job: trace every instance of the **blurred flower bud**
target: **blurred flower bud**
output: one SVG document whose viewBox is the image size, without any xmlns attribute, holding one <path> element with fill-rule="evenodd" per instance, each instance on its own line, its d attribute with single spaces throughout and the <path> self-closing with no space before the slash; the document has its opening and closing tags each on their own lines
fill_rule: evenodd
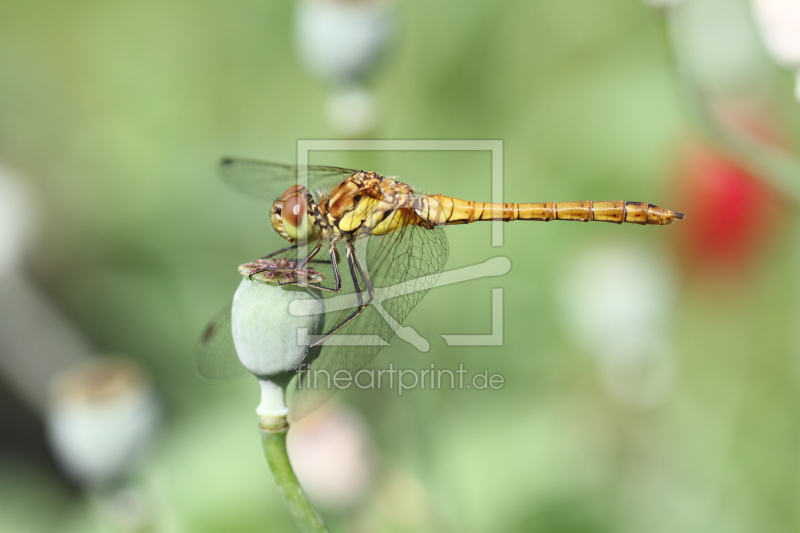
<svg viewBox="0 0 800 533">
<path fill-rule="evenodd" d="M 327 105 L 328 117 L 333 127 L 345 134 L 355 135 L 366 132 L 378 125 L 377 108 L 370 92 L 364 88 L 365 80 L 378 64 L 392 39 L 395 31 L 395 13 L 393 3 L 388 0 L 299 0 L 297 4 L 296 21 L 296 43 L 301 59 L 312 74 L 333 87 Z"/>
<path fill-rule="evenodd" d="M 753 6 L 755 15 L 764 44 L 775 61 L 794 70 L 797 76 L 797 97 L 800 101 L 800 0 L 753 0 Z"/>
<path fill-rule="evenodd" d="M 677 182 L 679 188 L 680 202 L 692 218 L 692 231 L 679 231 L 676 235 L 678 254 L 693 276 L 704 276 L 719 280 L 722 274 L 739 274 L 744 272 L 757 261 L 775 233 L 782 213 L 780 196 L 761 179 L 725 154 L 696 142 L 682 155 Z"/>
<path fill-rule="evenodd" d="M 283 259 L 273 261 L 261 260 L 241 266 L 239 271 L 245 276 L 234 296 L 231 311 L 231 330 L 237 354 L 243 366 L 260 379 L 281 374 L 296 368 L 303 362 L 308 344 L 299 337 L 305 332 L 309 335 L 319 334 L 324 322 L 324 303 L 318 291 L 297 285 L 277 285 L 282 281 L 304 278 L 316 283 L 323 278 L 310 268 L 295 272 L 296 262 Z M 289 313 L 289 305 L 295 302 L 297 317 Z"/>
<path fill-rule="evenodd" d="M 350 507 L 359 501 L 370 487 L 374 472 L 374 459 L 366 424 L 356 413 L 335 403 L 330 403 L 293 425 L 287 437 L 289 453 L 298 478 L 311 500 L 322 506 L 339 509 Z"/>
<path fill-rule="evenodd" d="M 69 475 L 82 485 L 91 488 L 101 487 L 119 479 L 127 473 L 139 458 L 154 434 L 159 414 L 159 408 L 155 392 L 148 376 L 133 362 L 121 359 L 104 359 L 85 363 L 64 373 L 54 380 L 47 420 L 51 444 L 56 456 Z"/>
<path fill-rule="evenodd" d="M 394 33 L 394 9 L 388 2 L 381 0 L 299 0 L 297 4 L 296 23 L 297 45 L 300 57 L 313 74 L 326 82 L 341 85 L 362 81 L 376 65 L 385 51 Z"/>
</svg>

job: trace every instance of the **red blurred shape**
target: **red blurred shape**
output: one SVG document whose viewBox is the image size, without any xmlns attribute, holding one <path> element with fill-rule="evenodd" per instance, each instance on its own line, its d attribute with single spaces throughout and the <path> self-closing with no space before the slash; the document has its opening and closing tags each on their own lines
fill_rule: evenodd
<svg viewBox="0 0 800 533">
<path fill-rule="evenodd" d="M 685 227 L 679 236 L 680 253 L 690 269 L 743 271 L 755 263 L 776 230 L 783 208 L 780 196 L 764 181 L 727 155 L 701 144 L 695 144 L 685 153 L 680 166 L 680 198 L 678 204 L 687 215 Z"/>
</svg>

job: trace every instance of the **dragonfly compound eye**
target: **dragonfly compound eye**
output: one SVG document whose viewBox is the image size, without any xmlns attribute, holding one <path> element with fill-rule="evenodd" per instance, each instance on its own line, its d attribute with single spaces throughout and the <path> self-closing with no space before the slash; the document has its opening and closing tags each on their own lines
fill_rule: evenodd
<svg viewBox="0 0 800 533">
<path fill-rule="evenodd" d="M 294 242 L 303 241 L 309 241 L 314 237 L 316 228 L 314 221 L 309 213 L 308 204 L 305 195 L 305 189 L 300 186 L 294 186 L 286 191 L 283 195 L 280 202 L 280 222 L 284 233 Z"/>
<path fill-rule="evenodd" d="M 302 194 L 301 189 L 303 189 L 303 185 L 294 185 L 285 191 L 281 196 L 281 200 L 284 201 L 293 196 L 300 194 Z"/>
<path fill-rule="evenodd" d="M 307 213 L 307 204 L 305 198 L 298 194 L 296 194 L 284 200 L 283 203 L 281 213 L 284 225 L 290 225 L 296 227 L 300 226 Z"/>
</svg>

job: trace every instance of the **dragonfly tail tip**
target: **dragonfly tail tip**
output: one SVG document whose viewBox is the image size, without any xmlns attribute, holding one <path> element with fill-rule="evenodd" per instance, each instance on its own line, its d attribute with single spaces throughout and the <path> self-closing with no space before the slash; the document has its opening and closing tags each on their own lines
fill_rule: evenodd
<svg viewBox="0 0 800 533">
<path fill-rule="evenodd" d="M 686 215 L 684 213 L 670 210 L 667 210 L 667 216 L 665 219 L 665 224 L 670 224 L 675 221 L 684 219 Z"/>
</svg>

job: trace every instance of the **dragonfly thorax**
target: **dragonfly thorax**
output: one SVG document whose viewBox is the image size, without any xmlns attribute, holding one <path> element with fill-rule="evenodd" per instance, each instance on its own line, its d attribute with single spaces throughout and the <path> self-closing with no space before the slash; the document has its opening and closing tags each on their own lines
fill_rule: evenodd
<svg viewBox="0 0 800 533">
<path fill-rule="evenodd" d="M 313 200 L 305 187 L 299 185 L 295 185 L 284 192 L 280 199 L 274 202 L 270 218 L 274 230 L 285 239 L 292 243 L 315 241 L 319 236 L 313 208 Z"/>
</svg>

